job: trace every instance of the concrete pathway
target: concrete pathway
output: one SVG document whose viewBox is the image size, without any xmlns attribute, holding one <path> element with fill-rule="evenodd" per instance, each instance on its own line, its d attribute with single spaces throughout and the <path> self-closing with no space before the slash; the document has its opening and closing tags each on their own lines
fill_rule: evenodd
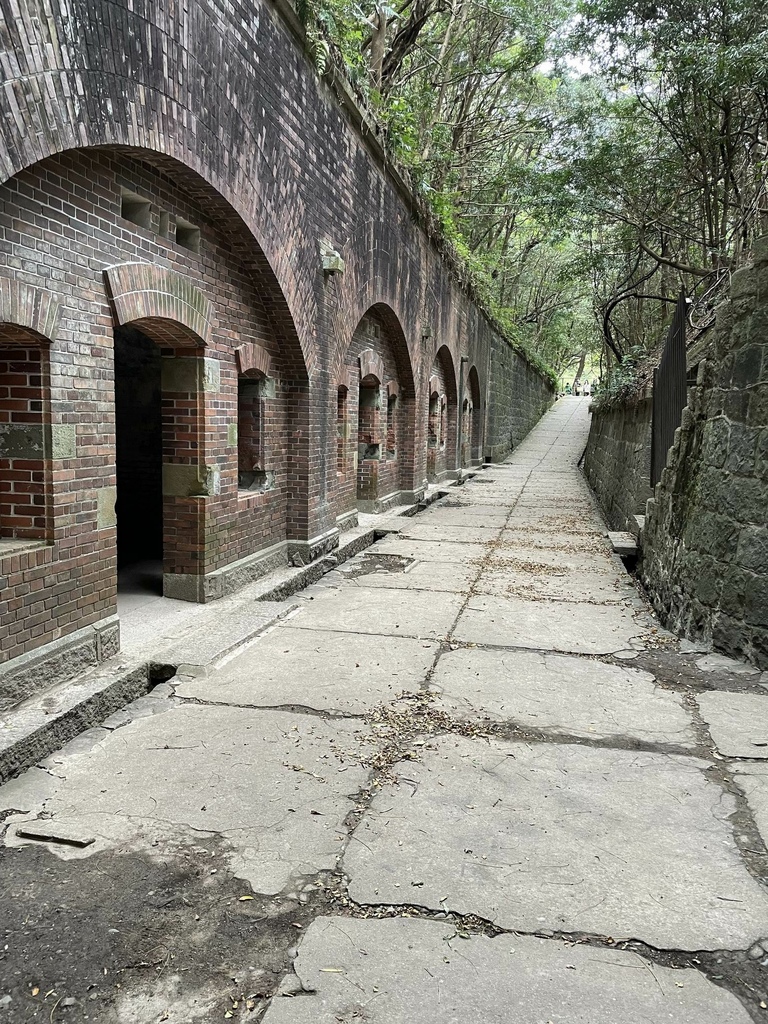
<svg viewBox="0 0 768 1024">
<path fill-rule="evenodd" d="M 578 467 L 588 428 L 588 405 L 576 398 L 561 400 L 504 465 L 494 466 L 291 600 L 299 607 L 205 675 L 179 675 L 0 789 L 5 846 L 0 852 L 0 1021 L 186 1022 L 263 1020 L 267 1024 L 489 1024 L 739 1024 L 768 1020 L 768 857 L 768 695 L 763 677 L 744 666 L 685 647 L 659 629 L 630 577 L 608 548 L 603 524 Z"/>
</svg>

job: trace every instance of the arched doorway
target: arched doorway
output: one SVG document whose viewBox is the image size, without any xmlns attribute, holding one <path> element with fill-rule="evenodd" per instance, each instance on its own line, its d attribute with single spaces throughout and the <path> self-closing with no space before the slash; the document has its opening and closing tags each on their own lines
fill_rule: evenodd
<svg viewBox="0 0 768 1024">
<path fill-rule="evenodd" d="M 457 396 L 456 379 L 453 362 L 449 349 L 442 345 L 436 354 L 432 367 L 429 382 L 428 419 L 427 426 L 427 479 L 431 484 L 455 473 L 457 453 Z"/>
<path fill-rule="evenodd" d="M 468 372 L 462 406 L 461 441 L 461 465 L 464 469 L 481 463 L 482 433 L 482 419 L 481 398 L 478 373 L 474 364 Z"/>
<path fill-rule="evenodd" d="M 381 381 L 375 373 L 368 373 L 360 380 L 358 392 L 358 415 L 357 438 L 358 451 L 356 496 L 359 503 L 375 502 L 378 496 L 379 480 L 379 466 L 386 447 L 382 442 L 381 391 Z"/>
<path fill-rule="evenodd" d="M 343 372 L 344 399 L 337 402 L 338 415 L 348 417 L 355 431 L 345 431 L 343 423 L 337 421 L 338 450 L 337 463 L 349 468 L 338 473 L 339 495 L 339 511 L 342 517 L 351 509 L 367 512 L 379 512 L 399 502 L 403 493 L 414 491 L 414 429 L 415 391 L 411 364 L 406 342 L 398 320 L 390 307 L 379 304 L 370 308 L 358 325 L 346 354 Z M 348 432 L 354 442 L 351 461 L 344 441 Z"/>
</svg>

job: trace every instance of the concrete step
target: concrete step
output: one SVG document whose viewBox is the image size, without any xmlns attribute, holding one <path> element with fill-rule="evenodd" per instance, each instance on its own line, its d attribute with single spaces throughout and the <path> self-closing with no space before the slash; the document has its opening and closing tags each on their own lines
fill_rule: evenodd
<svg viewBox="0 0 768 1024">
<path fill-rule="evenodd" d="M 615 553 L 622 557 L 634 557 L 637 553 L 637 542 L 631 533 L 622 531 L 609 531 L 607 534 L 608 539 Z"/>
</svg>

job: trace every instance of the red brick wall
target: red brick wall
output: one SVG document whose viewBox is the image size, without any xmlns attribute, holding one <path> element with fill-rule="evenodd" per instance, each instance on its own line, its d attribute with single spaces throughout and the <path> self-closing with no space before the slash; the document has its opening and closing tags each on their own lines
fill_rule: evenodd
<svg viewBox="0 0 768 1024">
<path fill-rule="evenodd" d="M 46 539 L 49 528 L 48 513 L 47 462 L 43 452 L 35 459 L 31 453 L 0 458 L 0 537 Z M 3 431 L 9 431 L 9 437 L 26 426 L 41 427 L 46 423 L 45 408 L 46 390 L 44 386 L 47 359 L 43 347 L 2 346 L 3 336 L 0 330 L 0 434 L 0 453 L 3 452 Z"/>
</svg>

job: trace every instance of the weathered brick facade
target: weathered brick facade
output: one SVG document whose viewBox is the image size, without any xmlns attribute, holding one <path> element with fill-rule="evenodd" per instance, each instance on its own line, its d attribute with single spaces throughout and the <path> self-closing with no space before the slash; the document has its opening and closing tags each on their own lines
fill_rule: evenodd
<svg viewBox="0 0 768 1024">
<path fill-rule="evenodd" d="M 445 404 L 445 440 L 429 471 L 436 479 L 500 447 L 484 427 L 492 350 L 503 343 L 419 224 L 415 205 L 353 109 L 310 65 L 289 13 L 264 0 L 248 0 L 244 7 L 203 1 L 184 7 L 162 0 L 92 4 L 84 0 L 1 0 L 4 91 L 0 99 L 0 503 L 0 660 L 9 662 L 88 626 L 98 631 L 97 655 L 115 650 L 117 561 L 162 552 L 165 594 L 207 601 L 289 559 L 307 561 L 334 547 L 360 507 L 375 510 L 422 491 L 428 472 L 430 381 L 435 376 Z M 525 399 L 529 428 L 552 397 L 548 385 L 513 355 L 537 400 Z M 359 416 L 362 394 L 370 424 Z"/>
</svg>

